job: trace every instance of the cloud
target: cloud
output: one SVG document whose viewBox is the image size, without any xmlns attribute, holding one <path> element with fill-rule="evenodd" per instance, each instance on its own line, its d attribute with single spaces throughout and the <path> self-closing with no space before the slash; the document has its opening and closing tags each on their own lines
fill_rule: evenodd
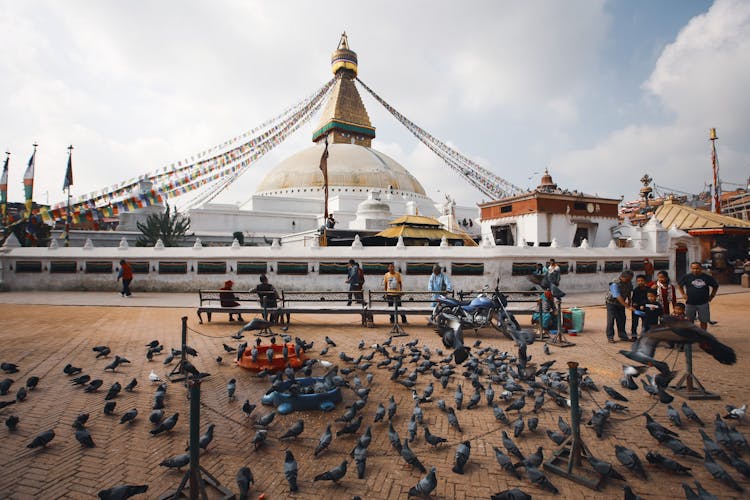
<svg viewBox="0 0 750 500">
<path fill-rule="evenodd" d="M 750 51 L 750 4 L 741 0 L 717 0 L 707 13 L 695 17 L 682 29 L 674 41 L 663 49 L 650 76 L 643 84 L 644 102 L 649 106 L 663 108 L 669 118 L 661 123 L 637 123 L 614 131 L 601 141 L 589 148 L 557 153 L 552 162 L 559 183 L 570 186 L 577 185 L 587 191 L 602 190 L 602 182 L 606 181 L 608 195 L 636 193 L 640 176 L 647 171 L 659 185 L 691 192 L 703 189 L 705 184 L 711 182 L 711 162 L 708 129 L 715 126 L 719 133 L 718 152 L 721 164 L 721 176 L 724 181 L 742 182 L 746 180 L 750 163 L 750 146 L 747 142 L 747 133 L 750 128 L 750 102 L 747 98 L 747 90 L 750 86 L 750 67 L 747 63 L 747 55 Z"/>
</svg>

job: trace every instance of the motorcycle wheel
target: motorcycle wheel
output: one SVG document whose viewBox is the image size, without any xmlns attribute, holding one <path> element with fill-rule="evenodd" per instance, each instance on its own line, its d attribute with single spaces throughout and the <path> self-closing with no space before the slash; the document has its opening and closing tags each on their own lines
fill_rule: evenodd
<svg viewBox="0 0 750 500">
<path fill-rule="evenodd" d="M 452 309 L 446 305 L 439 304 L 434 308 L 433 314 L 431 318 L 435 327 L 439 329 L 447 326 L 447 320 L 442 313 L 452 313 Z"/>
<path fill-rule="evenodd" d="M 494 311 L 490 316 L 489 321 L 492 326 L 498 331 L 502 333 L 509 339 L 514 339 L 513 335 L 510 333 L 509 329 L 515 329 L 516 328 L 514 324 L 508 320 L 503 321 L 501 318 L 501 313 L 498 311 Z"/>
</svg>

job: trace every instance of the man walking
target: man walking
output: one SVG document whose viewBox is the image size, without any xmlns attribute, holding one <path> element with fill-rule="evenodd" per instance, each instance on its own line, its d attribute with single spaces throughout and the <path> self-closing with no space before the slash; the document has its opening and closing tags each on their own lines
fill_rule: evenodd
<svg viewBox="0 0 750 500">
<path fill-rule="evenodd" d="M 632 291 L 632 286 L 633 272 L 629 270 L 624 270 L 617 279 L 610 283 L 609 290 L 605 298 L 607 314 L 606 325 L 606 335 L 610 343 L 614 343 L 614 326 L 617 325 L 618 335 L 621 340 L 629 340 L 625 329 L 626 317 L 626 309 L 633 309 L 630 303 L 630 299 Z"/>
<path fill-rule="evenodd" d="M 706 329 L 710 320 L 710 310 L 709 303 L 715 296 L 718 290 L 719 285 L 713 277 L 704 273 L 700 262 L 692 262 L 690 268 L 692 272 L 682 277 L 678 283 L 678 289 L 683 299 L 686 303 L 686 307 L 685 312 L 688 320 L 695 321 L 697 315 L 701 328 Z"/>
<path fill-rule="evenodd" d="M 133 274 L 132 267 L 124 259 L 120 259 L 120 269 L 118 273 L 117 280 L 122 280 L 122 290 L 120 293 L 122 297 L 129 297 L 132 295 L 130 289 L 130 284 L 133 278 Z"/>
</svg>

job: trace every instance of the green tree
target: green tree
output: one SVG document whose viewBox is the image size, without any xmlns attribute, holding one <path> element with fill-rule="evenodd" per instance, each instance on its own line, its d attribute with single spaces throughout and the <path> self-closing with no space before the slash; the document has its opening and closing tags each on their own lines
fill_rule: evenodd
<svg viewBox="0 0 750 500">
<path fill-rule="evenodd" d="M 190 225 L 190 219 L 185 217 L 176 210 L 172 210 L 168 204 L 164 213 L 158 214 L 153 214 L 149 215 L 144 223 L 138 222 L 137 227 L 142 233 L 138 238 L 136 242 L 136 246 L 147 247 L 155 245 L 158 239 L 161 239 L 165 247 L 169 247 L 178 246 L 180 242 L 184 240 Z"/>
</svg>

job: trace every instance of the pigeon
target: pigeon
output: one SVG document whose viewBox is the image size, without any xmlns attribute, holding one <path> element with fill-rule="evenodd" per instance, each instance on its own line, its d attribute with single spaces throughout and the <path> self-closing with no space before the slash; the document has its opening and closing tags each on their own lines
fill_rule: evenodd
<svg viewBox="0 0 750 500">
<path fill-rule="evenodd" d="M 731 405 L 726 405 L 727 415 L 723 416 L 724 419 L 732 419 L 742 421 L 744 420 L 747 410 L 747 406 L 748 405 L 744 404 L 739 407 L 735 407 Z"/>
<path fill-rule="evenodd" d="M 224 349 L 227 353 L 232 353 L 236 351 L 237 349 L 228 345 L 224 343 L 222 344 Z"/>
<path fill-rule="evenodd" d="M 461 384 L 458 384 L 455 393 L 454 398 L 456 405 L 456 409 L 461 410 L 462 409 L 463 395 Z"/>
<path fill-rule="evenodd" d="M 243 413 L 244 413 L 249 417 L 252 413 L 256 407 L 256 405 L 250 403 L 249 400 L 246 400 L 243 405 L 242 408 Z"/>
<path fill-rule="evenodd" d="M 82 375 L 80 376 L 75 378 L 70 381 L 74 385 L 86 385 L 91 379 L 92 378 L 88 375 Z"/>
<path fill-rule="evenodd" d="M 169 431 L 174 428 L 177 422 L 179 417 L 179 413 L 176 413 L 164 420 L 155 428 L 150 431 L 151 434 L 155 436 L 165 432 Z"/>
<path fill-rule="evenodd" d="M 448 407 L 447 413 L 446 417 L 450 426 L 456 429 L 459 433 L 463 432 L 461 428 L 454 409 L 452 407 Z"/>
<path fill-rule="evenodd" d="M 74 375 L 81 373 L 83 369 L 79 367 L 75 367 L 71 364 L 66 364 L 66 365 L 63 369 L 64 373 L 69 376 Z"/>
<path fill-rule="evenodd" d="M 301 434 L 304 430 L 304 420 L 300 419 L 287 430 L 279 439 L 295 438 Z"/>
<path fill-rule="evenodd" d="M 417 469 L 421 472 L 425 474 L 426 469 L 411 449 L 409 448 L 407 439 L 404 439 L 400 454 L 408 464 Z"/>
<path fill-rule="evenodd" d="M 298 473 L 298 465 L 293 455 L 291 450 L 286 450 L 285 458 L 284 463 L 284 474 L 290 488 L 290 492 L 294 492 L 298 491 L 297 479 Z"/>
<path fill-rule="evenodd" d="M 409 496 L 414 496 L 429 497 L 432 491 L 436 488 L 437 484 L 436 473 L 436 468 L 432 467 L 425 477 L 424 477 L 418 482 L 416 486 L 410 488 L 409 492 Z"/>
<path fill-rule="evenodd" d="M 332 481 L 336 483 L 344 477 L 346 473 L 347 469 L 347 460 L 344 460 L 340 465 L 330 470 L 323 473 L 319 474 L 314 477 L 314 482 L 321 480 L 328 480 Z"/>
<path fill-rule="evenodd" d="M 205 451 L 207 447 L 212 441 L 214 436 L 213 435 L 215 424 L 211 423 L 208 427 L 206 433 L 205 433 L 199 437 L 199 448 Z M 185 451 L 189 451 L 189 446 L 188 446 Z"/>
<path fill-rule="evenodd" d="M 97 352 L 97 354 L 96 358 L 104 357 L 108 356 L 111 352 L 111 349 L 107 346 L 101 345 L 103 346 L 96 346 L 92 348 L 92 351 Z"/>
<path fill-rule="evenodd" d="M 127 422 L 132 423 L 135 419 L 138 414 L 138 410 L 134 408 L 128 411 L 124 414 L 122 416 L 120 420 L 120 424 L 123 424 Z"/>
<path fill-rule="evenodd" d="M 672 450 L 674 454 L 686 456 L 690 456 L 696 458 L 702 458 L 702 455 L 688 447 L 683 442 L 676 438 L 671 438 L 661 442 Z"/>
<path fill-rule="evenodd" d="M 496 420 L 507 425 L 509 424 L 509 420 L 508 418 L 500 406 L 496 403 L 493 406 L 493 412 Z"/>
<path fill-rule="evenodd" d="M 520 479 L 520 476 L 510 458 L 504 453 L 496 446 L 492 446 L 495 452 L 495 456 L 498 463 L 502 469 L 511 474 L 518 479 Z"/>
<path fill-rule="evenodd" d="M 714 478 L 722 482 L 726 485 L 739 492 L 743 492 L 744 490 L 717 462 L 716 463 L 710 453 L 706 452 L 704 459 L 704 465 Z"/>
<path fill-rule="evenodd" d="M 706 490 L 703 487 L 699 481 L 695 480 L 694 481 L 695 486 L 696 484 L 696 489 L 699 496 L 700 496 L 701 500 L 716 500 L 716 497 Z"/>
<path fill-rule="evenodd" d="M 635 494 L 632 489 L 628 484 L 623 485 L 624 496 L 624 500 L 644 500 L 643 498 Z"/>
<path fill-rule="evenodd" d="M 367 448 L 357 445 L 352 452 L 357 468 L 357 475 L 358 479 L 363 479 L 365 474 L 366 466 L 367 452 Z"/>
<path fill-rule="evenodd" d="M 32 376 L 27 379 L 26 383 L 26 387 L 29 391 L 33 391 L 37 386 L 40 380 L 38 376 Z"/>
<path fill-rule="evenodd" d="M 516 456 L 520 461 L 524 461 L 524 457 L 514 442 L 508 435 L 506 431 L 502 431 L 502 439 L 503 445 L 510 454 Z"/>
<path fill-rule="evenodd" d="M 336 436 L 338 437 L 347 434 L 355 434 L 359 429 L 363 419 L 363 415 L 359 415 L 354 421 L 344 426 L 341 430 L 337 431 Z"/>
<path fill-rule="evenodd" d="M 683 465 L 656 452 L 650 451 L 646 455 L 647 461 L 652 464 L 658 465 L 667 471 L 681 475 L 691 475 L 690 470 L 692 469 Z"/>
<path fill-rule="evenodd" d="M 271 412 L 261 416 L 256 419 L 255 425 L 261 427 L 268 427 L 272 422 L 276 415 L 276 411 Z"/>
<path fill-rule="evenodd" d="M 414 415 L 412 415 L 409 422 L 407 430 L 408 438 L 409 442 L 413 442 L 416 438 L 417 430 L 417 423 L 414 417 Z"/>
<path fill-rule="evenodd" d="M 688 406 L 686 402 L 683 402 L 681 409 L 686 418 L 698 424 L 702 427 L 706 426 L 693 409 Z"/>
<path fill-rule="evenodd" d="M 84 428 L 80 428 L 75 431 L 75 436 L 79 443 L 83 446 L 87 448 L 91 448 L 95 447 L 95 445 L 89 431 Z"/>
<path fill-rule="evenodd" d="M 236 481 L 240 492 L 239 495 L 240 500 L 249 500 L 249 492 L 250 484 L 254 484 L 254 478 L 251 470 L 248 467 L 244 466 L 237 470 L 236 477 Z"/>
<path fill-rule="evenodd" d="M 119 382 L 115 382 L 110 388 L 108 391 L 107 395 L 105 397 L 105 401 L 108 401 L 114 399 L 120 392 L 122 388 L 121 384 Z"/>
<path fill-rule="evenodd" d="M 0 362 L 0 369 L 6 373 L 7 374 L 17 373 L 19 371 L 18 369 L 18 365 L 13 363 L 2 362 L 1 364 Z"/>
<path fill-rule="evenodd" d="M 14 381 L 11 379 L 6 378 L 5 380 L 0 381 L 0 395 L 4 396 L 8 394 L 10 387 L 13 383 Z"/>
<path fill-rule="evenodd" d="M 20 420 L 18 416 L 16 415 L 11 415 L 5 420 L 5 424 L 11 432 L 15 430 Z"/>
<path fill-rule="evenodd" d="M 615 445 L 616 456 L 620 463 L 630 470 L 632 472 L 644 480 L 648 479 L 645 471 L 638 455 L 633 451 L 620 445 Z"/>
<path fill-rule="evenodd" d="M 148 485 L 119 485 L 111 488 L 99 491 L 98 494 L 100 500 L 125 500 L 134 496 L 147 492 L 149 487 Z"/>
<path fill-rule="evenodd" d="M 384 419 L 386 411 L 385 408 L 382 403 L 379 403 L 375 413 L 374 422 L 376 423 L 381 421 Z"/>
<path fill-rule="evenodd" d="M 160 423 L 163 418 L 164 415 L 164 411 L 160 409 L 155 409 L 157 410 L 152 410 L 152 411 L 149 416 L 149 420 L 152 424 L 157 425 Z"/>
<path fill-rule="evenodd" d="M 671 405 L 667 405 L 667 415 L 670 421 L 677 427 L 681 427 L 682 423 L 680 415 L 678 411 L 674 409 Z"/>
<path fill-rule="evenodd" d="M 395 415 L 397 410 L 397 405 L 396 403 L 393 395 L 391 395 L 389 400 L 388 409 L 387 407 L 388 415 L 388 420 L 391 421 Z"/>
<path fill-rule="evenodd" d="M 336 343 L 331 339 L 327 336 L 326 335 L 324 341 L 325 339 L 326 344 L 332 347 L 336 347 Z"/>
<path fill-rule="evenodd" d="M 519 412 L 519 418 L 514 422 L 513 429 L 514 433 L 514 437 L 518 438 L 523 432 L 525 425 L 522 415 Z"/>
<path fill-rule="evenodd" d="M 161 380 L 159 376 L 153 371 L 152 369 L 149 375 L 149 381 L 153 382 L 157 382 Z"/>
<path fill-rule="evenodd" d="M 397 432 L 393 427 L 392 422 L 389 422 L 388 437 L 394 449 L 400 454 L 402 449 L 402 444 L 401 446 L 400 438 Z"/>
<path fill-rule="evenodd" d="M 477 407 L 481 399 L 481 394 L 477 388 L 470 399 L 469 403 L 467 406 L 467 410 L 469 410 L 473 409 Z"/>
<path fill-rule="evenodd" d="M 116 402 L 114 401 L 107 401 L 104 406 L 103 411 L 105 415 L 113 415 L 116 404 Z"/>
<path fill-rule="evenodd" d="M 546 433 L 550 440 L 552 440 L 555 444 L 560 445 L 569 437 L 561 433 L 549 430 L 547 430 Z"/>
<path fill-rule="evenodd" d="M 439 444 L 447 442 L 447 439 L 443 438 L 444 437 L 437 436 L 431 433 L 428 426 L 424 426 L 424 433 L 425 439 L 428 443 L 434 447 L 438 446 Z"/>
<path fill-rule="evenodd" d="M 620 474 L 611 464 L 603 460 L 597 458 L 589 454 L 588 460 L 591 465 L 596 472 L 602 476 L 620 480 L 622 481 L 626 481 L 625 477 Z"/>
<path fill-rule="evenodd" d="M 329 446 L 332 440 L 331 425 L 329 424 L 320 438 L 319 442 L 314 451 L 314 456 L 316 457 Z"/>
<path fill-rule="evenodd" d="M 0 410 L 4 409 L 4 408 L 13 404 L 16 404 L 16 400 L 13 400 L 9 401 L 0 401 Z"/>
<path fill-rule="evenodd" d="M 663 426 L 657 422 L 646 412 L 644 415 L 647 421 L 646 427 L 650 434 L 656 439 L 660 442 L 664 441 L 672 437 L 679 437 L 678 434 Z"/>
<path fill-rule="evenodd" d="M 710 454 L 714 457 L 719 458 L 727 462 L 730 462 L 730 458 L 719 445 L 708 436 L 703 429 L 699 429 L 699 432 L 702 438 L 705 452 Z"/>
<path fill-rule="evenodd" d="M 491 495 L 491 500 L 531 500 L 532 496 L 527 494 L 518 488 L 507 489 L 496 494 Z"/>
<path fill-rule="evenodd" d="M 34 438 L 26 447 L 31 449 L 39 447 L 45 447 L 52 441 L 55 436 L 54 430 L 48 430 L 41 433 Z"/>
<path fill-rule="evenodd" d="M 265 443 L 267 439 L 268 431 L 264 429 L 259 429 L 251 440 L 251 444 L 253 444 L 256 450 Z"/>
<path fill-rule="evenodd" d="M 619 401 L 627 402 L 630 400 L 624 396 L 611 387 L 604 385 L 603 388 L 606 393 L 612 398 Z"/>
<path fill-rule="evenodd" d="M 28 393 L 25 387 L 20 387 L 17 392 L 16 395 L 16 400 L 17 402 L 21 402 L 25 400 L 28 394 Z"/>
<path fill-rule="evenodd" d="M 159 465 L 164 467 L 171 468 L 175 468 L 179 469 L 189 464 L 190 460 L 190 456 L 187 452 L 183 454 L 174 456 L 166 459 L 162 461 Z"/>
<path fill-rule="evenodd" d="M 718 361 L 723 364 L 736 364 L 736 354 L 732 348 L 718 341 L 713 335 L 686 319 L 681 319 L 666 315 L 661 317 L 661 325 L 643 333 L 640 340 L 635 344 L 641 344 L 641 351 L 648 356 L 653 356 L 655 350 L 660 342 L 668 342 L 680 345 L 689 344 L 697 344 L 701 349 L 710 354 Z"/>
<path fill-rule="evenodd" d="M 83 392 L 90 393 L 97 391 L 103 384 L 103 380 L 99 379 L 94 379 L 96 380 L 92 380 L 85 388 Z"/>
<path fill-rule="evenodd" d="M 470 441 L 465 441 L 459 444 L 455 454 L 455 458 L 454 465 L 452 469 L 453 473 L 464 474 L 464 468 L 470 456 L 471 446 Z"/>
<path fill-rule="evenodd" d="M 528 477 L 530 481 L 538 487 L 549 491 L 555 494 L 559 494 L 559 490 L 553 485 L 542 471 L 534 467 L 527 466 L 525 469 Z"/>
<path fill-rule="evenodd" d="M 521 397 L 514 401 L 507 407 L 506 407 L 505 411 L 509 411 L 516 410 L 520 412 L 520 411 L 525 405 L 525 395 L 522 395 Z"/>
<path fill-rule="evenodd" d="M 128 392 L 132 392 L 137 385 L 137 383 L 138 383 L 136 378 L 133 378 L 124 388 L 125 391 Z"/>
<path fill-rule="evenodd" d="M 234 378 L 230 379 L 227 385 L 227 390 L 228 400 L 230 401 L 234 401 L 235 397 L 236 387 L 236 380 L 237 379 Z"/>
</svg>

